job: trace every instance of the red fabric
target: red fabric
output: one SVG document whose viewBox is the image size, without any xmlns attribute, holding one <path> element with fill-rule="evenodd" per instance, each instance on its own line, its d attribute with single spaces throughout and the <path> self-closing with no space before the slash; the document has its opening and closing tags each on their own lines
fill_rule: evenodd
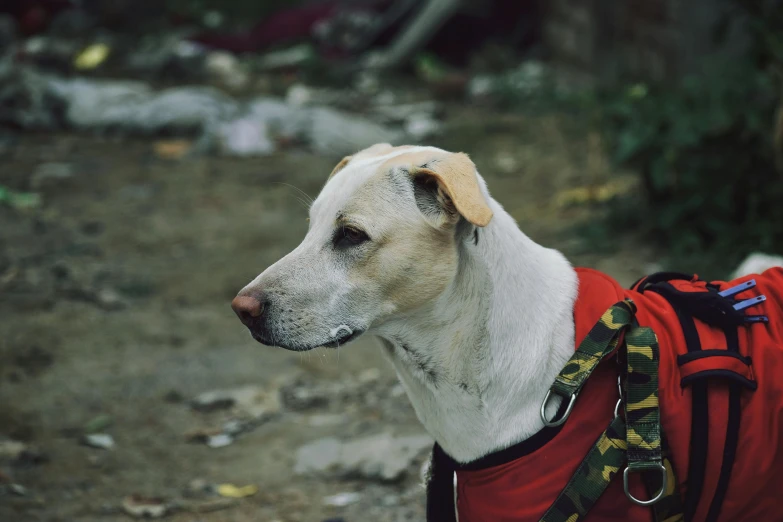
<svg viewBox="0 0 783 522">
<path fill-rule="evenodd" d="M 746 311 L 752 314 L 764 314 L 770 316 L 770 323 L 758 323 L 739 330 L 740 354 L 752 357 L 751 374 L 758 384 L 757 391 L 742 391 L 742 419 L 735 463 L 719 520 L 723 522 L 746 520 L 782 520 L 778 503 L 783 487 L 780 477 L 783 469 L 783 269 L 771 269 L 763 274 L 743 278 L 729 283 L 717 282 L 722 290 L 755 277 L 758 286 L 736 296 L 740 300 L 761 294 L 767 295 L 767 302 Z M 557 497 L 579 464 L 610 421 L 617 398 L 615 362 L 606 360 L 595 371 L 580 394 L 570 418 L 555 438 L 535 452 L 503 465 L 479 471 L 459 471 L 457 491 L 460 522 L 513 522 L 538 521 Z M 652 292 L 641 293 L 623 289 L 610 277 L 589 269 L 577 269 L 579 277 L 579 295 L 574 312 L 577 346 L 607 308 L 626 297 L 632 298 L 638 307 L 637 318 L 641 325 L 652 327 L 658 336 L 660 348 L 659 391 L 663 428 L 672 451 L 673 463 L 684 494 L 686 490 L 690 439 L 691 407 L 690 389 L 679 386 L 682 375 L 676 357 L 687 352 L 684 337 L 677 316 L 664 298 Z M 709 384 L 710 435 L 708 461 L 702 497 L 694 522 L 704 521 L 719 478 L 727 421 L 728 387 L 717 379 Z M 623 493 L 621 477 L 616 476 L 604 494 L 586 517 L 586 521 L 652 521 L 650 510 L 631 504 Z M 725 337 L 722 332 L 696 321 L 703 349 L 726 349 Z M 706 291 L 704 282 L 672 281 L 681 291 Z M 631 475 L 631 488 L 637 498 L 648 498 L 639 476 Z M 730 357 L 713 357 L 722 361 Z"/>
</svg>

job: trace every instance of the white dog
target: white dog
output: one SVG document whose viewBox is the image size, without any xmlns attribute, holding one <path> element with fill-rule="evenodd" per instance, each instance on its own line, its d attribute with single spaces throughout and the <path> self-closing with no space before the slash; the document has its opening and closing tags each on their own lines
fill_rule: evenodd
<svg viewBox="0 0 783 522">
<path fill-rule="evenodd" d="M 422 424 L 449 454 L 459 461 L 469 461 L 527 437 L 543 428 L 538 409 L 553 379 L 575 349 L 571 313 L 577 290 L 577 277 L 568 262 L 560 253 L 537 245 L 520 231 L 512 217 L 491 197 L 469 157 L 429 147 L 394 147 L 379 144 L 341 161 L 310 209 L 310 229 L 300 246 L 258 276 L 240 292 L 233 305 L 258 342 L 298 351 L 341 345 L 365 333 L 381 338 Z"/>
<path fill-rule="evenodd" d="M 538 245 L 521 232 L 513 218 L 491 196 L 469 157 L 431 147 L 394 147 L 381 143 L 340 161 L 310 210 L 310 229 L 300 245 L 242 289 L 231 305 L 258 342 L 297 351 L 342 345 L 365 333 L 379 337 L 422 423 L 443 449 L 457 462 L 469 462 L 529 438 L 544 428 L 539 410 L 553 380 L 575 350 L 574 306 L 579 282 L 575 271 L 561 253 Z M 552 400 L 547 413 L 551 419 L 560 401 Z"/>
</svg>

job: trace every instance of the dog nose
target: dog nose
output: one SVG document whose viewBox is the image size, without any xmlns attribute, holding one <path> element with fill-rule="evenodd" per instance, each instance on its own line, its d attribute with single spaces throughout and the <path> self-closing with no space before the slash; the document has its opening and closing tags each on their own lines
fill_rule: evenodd
<svg viewBox="0 0 783 522">
<path fill-rule="evenodd" d="M 254 321 L 254 319 L 261 316 L 264 310 L 264 305 L 258 298 L 246 295 L 237 295 L 232 301 L 231 306 L 244 325 L 250 327 Z"/>
</svg>

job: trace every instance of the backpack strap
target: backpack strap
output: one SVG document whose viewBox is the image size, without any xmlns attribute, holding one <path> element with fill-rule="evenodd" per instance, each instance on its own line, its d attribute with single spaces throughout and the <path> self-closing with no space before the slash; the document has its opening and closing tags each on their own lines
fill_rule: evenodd
<svg viewBox="0 0 783 522">
<path fill-rule="evenodd" d="M 625 464 L 627 447 L 626 438 L 626 427 L 623 418 L 617 415 L 601 435 L 578 467 L 576 471 L 561 493 L 540 520 L 540 522 L 578 522 L 584 518 L 609 485 L 614 477 Z"/>
<path fill-rule="evenodd" d="M 625 300 L 617 303 L 604 312 L 597 324 L 593 327 L 558 375 L 544 398 L 540 410 L 540 416 L 545 426 L 552 427 L 562 425 L 568 418 L 578 395 L 588 378 L 602 360 L 615 351 L 620 341 L 624 329 L 631 324 L 636 308 L 631 300 Z M 552 394 L 558 395 L 569 402 L 564 414 L 558 418 L 551 420 L 547 418 L 546 409 Z"/>
<path fill-rule="evenodd" d="M 625 415 L 627 427 L 627 457 L 628 463 L 623 475 L 626 496 L 637 505 L 648 506 L 655 504 L 661 499 L 667 489 L 666 470 L 663 464 L 662 451 L 660 413 L 658 394 L 658 380 L 659 350 L 657 337 L 651 328 L 634 326 L 629 331 L 626 337 L 626 351 L 627 369 L 625 383 L 626 394 L 625 407 Z M 648 500 L 638 500 L 629 491 L 629 474 L 655 472 L 661 475 L 662 484 L 660 490 Z"/>
<path fill-rule="evenodd" d="M 679 491 L 671 463 L 668 459 L 664 460 L 658 396 L 658 373 L 659 359 L 657 338 L 652 329 L 638 326 L 631 315 L 631 324 L 625 337 L 627 369 L 625 383 L 627 400 L 622 401 L 625 405 L 625 420 L 615 409 L 615 417 L 593 446 L 563 490 L 541 519 L 541 522 L 579 522 L 585 517 L 619 471 L 624 466 L 623 480 L 626 494 L 631 501 L 642 506 L 652 506 L 656 521 L 682 522 Z M 629 489 L 629 473 L 642 472 L 647 487 L 653 491 L 650 500 L 640 501 L 632 496 Z M 568 369 L 568 363 L 560 375 Z M 584 341 L 577 351 L 583 349 Z"/>
<path fill-rule="evenodd" d="M 678 289 L 668 281 L 685 280 L 704 283 L 695 276 L 666 273 L 651 276 L 640 281 L 634 288 L 638 291 L 650 290 L 664 297 L 672 306 L 679 320 L 685 339 L 687 352 L 677 358 L 681 379 L 681 387 L 691 387 L 692 405 L 690 456 L 688 468 L 688 485 L 684 502 L 684 520 L 692 520 L 696 515 L 704 489 L 710 439 L 720 444 L 717 431 L 710 432 L 710 411 L 719 418 L 713 419 L 713 426 L 725 424 L 725 437 L 723 441 L 723 459 L 717 484 L 706 515 L 705 522 L 715 522 L 719 514 L 730 478 L 738 440 L 741 409 L 741 393 L 743 389 L 754 391 L 757 387 L 752 368 L 752 358 L 740 355 L 738 332 L 739 327 L 768 321 L 763 315 L 745 315 L 743 311 L 764 302 L 764 295 L 739 301 L 734 297 L 756 286 L 754 279 L 720 291 L 716 284 L 705 284 L 705 291 L 686 292 Z M 726 349 L 710 347 L 703 349 L 695 318 L 722 331 L 726 340 Z M 728 384 L 728 397 L 721 394 L 709 398 L 709 381 L 722 380 Z M 721 412 L 727 412 L 725 417 L 720 417 Z M 721 404 L 709 404 L 716 400 Z"/>
</svg>

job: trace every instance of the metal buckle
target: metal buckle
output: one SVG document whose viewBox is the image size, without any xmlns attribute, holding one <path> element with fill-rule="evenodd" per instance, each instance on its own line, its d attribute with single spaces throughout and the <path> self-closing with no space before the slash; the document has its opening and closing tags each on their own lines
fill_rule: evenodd
<svg viewBox="0 0 783 522">
<path fill-rule="evenodd" d="M 623 474 L 624 491 L 629 500 L 640 506 L 652 506 L 662 499 L 667 489 L 668 474 L 665 466 L 661 464 L 658 465 L 662 475 L 662 482 L 661 489 L 654 498 L 645 501 L 637 499 L 629 492 L 629 481 L 628 479 L 630 468 L 626 467 Z M 647 470 L 639 470 L 642 471 L 649 471 Z"/>
<path fill-rule="evenodd" d="M 540 413 L 541 419 L 546 427 L 556 427 L 562 425 L 568 418 L 571 412 L 578 394 L 578 392 L 571 395 L 569 403 L 565 412 L 561 418 L 553 422 L 547 420 L 545 411 L 548 402 L 552 394 L 551 388 L 546 395 L 541 406 Z"/>
</svg>

